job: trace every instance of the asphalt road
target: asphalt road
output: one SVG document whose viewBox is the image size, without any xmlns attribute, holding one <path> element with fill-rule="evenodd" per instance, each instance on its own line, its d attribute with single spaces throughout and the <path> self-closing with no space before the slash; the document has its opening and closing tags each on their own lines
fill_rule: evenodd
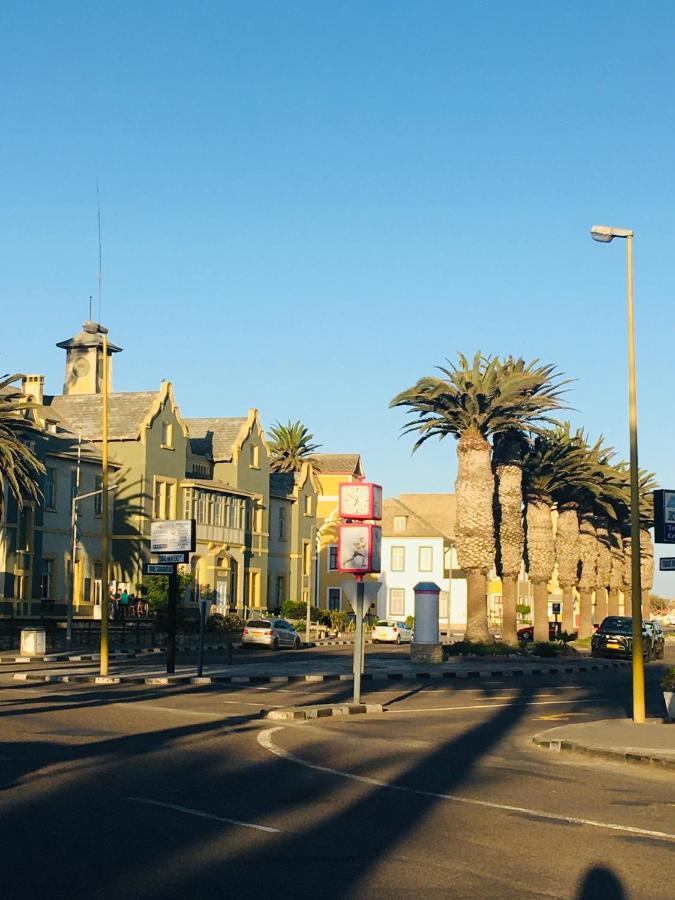
<svg viewBox="0 0 675 900">
<path fill-rule="evenodd" d="M 618 669 L 574 678 L 495 679 L 467 682 L 371 685 L 366 698 L 386 705 L 384 714 L 282 726 L 259 717 L 261 708 L 343 699 L 351 688 L 340 683 L 245 687 L 111 687 L 2 683 L 0 690 L 0 833 L 2 837 L 0 892 L 3 898 L 288 897 L 632 897 L 670 897 L 675 845 L 675 786 L 673 776 L 645 768 L 586 762 L 534 748 L 531 735 L 556 724 L 624 715 L 631 674 Z"/>
</svg>

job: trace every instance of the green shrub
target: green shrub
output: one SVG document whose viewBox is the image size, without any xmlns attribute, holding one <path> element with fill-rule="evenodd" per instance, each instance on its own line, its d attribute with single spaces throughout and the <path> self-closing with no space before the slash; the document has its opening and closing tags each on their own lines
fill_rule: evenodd
<svg viewBox="0 0 675 900">
<path fill-rule="evenodd" d="M 519 655 L 521 651 L 519 648 L 502 642 L 486 643 L 463 640 L 448 645 L 447 650 L 448 655 L 455 656 L 475 655 L 480 656 L 511 655 Z"/>
<path fill-rule="evenodd" d="M 300 601 L 293 601 L 287 600 L 281 605 L 280 614 L 282 618 L 300 620 L 306 620 L 307 604 Z M 325 612 L 315 606 L 310 606 L 310 621 L 315 623 L 320 621 Z"/>
<path fill-rule="evenodd" d="M 566 644 L 576 640 L 577 638 L 577 632 L 570 633 L 562 631 L 559 635 L 558 639 L 562 642 Z"/>
<path fill-rule="evenodd" d="M 675 692 L 675 667 L 661 680 L 661 686 L 664 691 L 669 692 Z"/>
<path fill-rule="evenodd" d="M 560 647 L 553 642 L 537 642 L 532 645 L 531 651 L 533 655 L 545 658 L 549 658 L 556 657 L 560 651 Z"/>
<path fill-rule="evenodd" d="M 414 628 L 414 616 L 410 615 L 406 617 L 405 622 L 406 627 L 412 629 Z"/>
</svg>

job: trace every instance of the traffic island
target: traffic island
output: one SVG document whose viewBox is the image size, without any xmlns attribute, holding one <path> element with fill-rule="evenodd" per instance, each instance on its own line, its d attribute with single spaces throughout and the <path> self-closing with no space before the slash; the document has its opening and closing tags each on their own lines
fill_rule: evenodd
<svg viewBox="0 0 675 900">
<path fill-rule="evenodd" d="M 267 710 L 261 710 L 262 717 L 273 720 L 290 721 L 301 721 L 336 716 L 347 716 L 360 714 L 379 713 L 384 712 L 383 706 L 379 704 L 364 704 L 349 703 L 345 704 L 328 704 L 303 707 L 292 707 Z"/>
<path fill-rule="evenodd" d="M 606 761 L 649 765 L 675 771 L 675 725 L 659 719 L 651 719 L 640 725 L 626 719 L 610 719 L 561 726 L 536 734 L 532 740 L 536 746 L 556 752 L 569 752 Z"/>
</svg>

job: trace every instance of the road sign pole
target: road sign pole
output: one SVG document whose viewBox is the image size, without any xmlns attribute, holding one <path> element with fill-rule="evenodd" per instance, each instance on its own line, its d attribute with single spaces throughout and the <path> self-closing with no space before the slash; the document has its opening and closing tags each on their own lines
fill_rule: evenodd
<svg viewBox="0 0 675 900">
<path fill-rule="evenodd" d="M 354 703 L 361 704 L 361 698 L 362 647 L 363 639 L 363 622 L 364 606 L 365 588 L 362 576 L 356 576 L 356 625 L 354 649 L 353 664 L 353 699 Z"/>
<path fill-rule="evenodd" d="M 200 600 L 199 606 L 200 606 L 199 642 L 198 666 L 197 671 L 197 676 L 201 678 L 203 671 L 203 659 L 205 634 L 206 612 L 207 604 L 206 600 Z"/>
<path fill-rule="evenodd" d="M 177 568 L 175 565 L 172 572 L 169 576 L 169 582 L 167 618 L 167 644 L 166 667 L 167 674 L 175 674 L 176 613 L 178 589 L 178 577 Z"/>
</svg>

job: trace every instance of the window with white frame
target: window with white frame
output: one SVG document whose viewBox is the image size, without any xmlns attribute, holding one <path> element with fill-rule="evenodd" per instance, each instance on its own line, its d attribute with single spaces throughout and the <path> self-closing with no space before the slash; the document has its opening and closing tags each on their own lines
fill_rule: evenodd
<svg viewBox="0 0 675 900">
<path fill-rule="evenodd" d="M 304 514 L 310 516 L 312 515 L 312 497 L 308 494 L 304 499 Z"/>
<path fill-rule="evenodd" d="M 162 423 L 161 446 L 166 449 L 173 449 L 173 424 L 169 422 L 163 421 Z"/>
<path fill-rule="evenodd" d="M 328 571 L 337 571 L 338 567 L 338 545 L 333 544 L 328 546 Z"/>
<path fill-rule="evenodd" d="M 402 616 L 405 612 L 405 589 L 401 588 L 391 588 L 389 592 L 389 614 L 392 616 Z"/>
<path fill-rule="evenodd" d="M 302 574 L 306 576 L 311 575 L 311 544 L 308 542 L 303 542 L 302 553 Z"/>
<path fill-rule="evenodd" d="M 390 569 L 394 572 L 403 572 L 405 569 L 405 548 L 402 546 L 391 546 L 391 552 Z"/>
<path fill-rule="evenodd" d="M 421 572 L 431 572 L 433 569 L 433 548 L 430 546 L 420 546 L 418 552 L 418 570 Z"/>
<path fill-rule="evenodd" d="M 328 588 L 328 610 L 335 610 L 339 611 L 341 604 L 341 588 Z"/>
<path fill-rule="evenodd" d="M 406 530 L 407 516 L 395 516 L 393 526 L 395 531 L 402 532 Z"/>
<path fill-rule="evenodd" d="M 249 452 L 249 466 L 252 468 L 259 468 L 259 448 L 257 444 L 251 444 Z"/>
<path fill-rule="evenodd" d="M 286 540 L 286 510 L 284 506 L 279 507 L 279 512 L 278 523 L 279 527 L 278 534 L 279 540 L 283 541 Z"/>
<path fill-rule="evenodd" d="M 159 479 L 155 479 L 154 488 L 153 515 L 154 519 L 171 519 L 175 518 L 175 502 L 176 486 L 174 482 Z"/>
</svg>

